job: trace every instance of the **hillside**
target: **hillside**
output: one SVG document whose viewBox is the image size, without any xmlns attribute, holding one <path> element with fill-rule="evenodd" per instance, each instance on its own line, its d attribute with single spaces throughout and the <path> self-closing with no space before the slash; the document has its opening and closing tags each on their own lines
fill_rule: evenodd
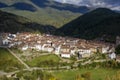
<svg viewBox="0 0 120 80">
<path fill-rule="evenodd" d="M 46 25 L 40 25 L 42 24 L 35 23 L 28 19 L 20 16 L 15 15 L 10 13 L 5 13 L 7 12 L 0 11 L 0 32 L 14 32 L 12 33 L 17 32 L 24 32 L 22 31 L 36 32 L 37 31 L 38 33 L 38 31 L 42 33 L 49 33 L 54 30 L 55 30 L 55 28 L 49 25 L 44 26 Z"/>
<path fill-rule="evenodd" d="M 99 8 L 97 9 L 87 13 L 80 17 L 79 17 L 76 19 L 65 25 L 57 31 L 62 31 L 64 35 L 75 37 L 83 38 L 88 39 L 93 39 L 104 36 L 105 35 L 109 35 L 113 36 L 120 35 L 120 14 L 115 12 L 108 9 L 103 8 Z"/>
<path fill-rule="evenodd" d="M 68 4 L 64 4 L 56 2 L 52 0 L 0 0 L 0 9 L 3 11 L 15 14 L 21 16 L 25 17 L 32 20 L 34 22 L 40 23 L 44 25 L 52 25 L 58 27 L 59 27 L 65 24 L 81 15 L 81 13 L 85 13 L 85 12 L 89 11 L 89 8 L 83 6 L 81 7 L 75 6 Z"/>
</svg>

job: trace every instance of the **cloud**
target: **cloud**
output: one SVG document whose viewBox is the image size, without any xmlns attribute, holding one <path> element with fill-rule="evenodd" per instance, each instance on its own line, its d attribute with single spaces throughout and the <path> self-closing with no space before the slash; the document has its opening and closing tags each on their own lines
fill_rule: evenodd
<svg viewBox="0 0 120 80">
<path fill-rule="evenodd" d="M 74 4 L 80 6 L 86 6 L 96 8 L 100 7 L 104 7 L 109 8 L 115 10 L 119 10 L 120 12 L 120 0 L 54 0 L 56 1 L 64 3 Z"/>
</svg>

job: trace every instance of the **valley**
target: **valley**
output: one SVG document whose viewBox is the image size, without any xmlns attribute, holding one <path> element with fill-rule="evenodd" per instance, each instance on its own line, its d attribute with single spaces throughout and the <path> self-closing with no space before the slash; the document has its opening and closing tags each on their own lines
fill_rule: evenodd
<svg viewBox="0 0 120 80">
<path fill-rule="evenodd" d="M 6 1 L 8 0 L 2 1 L 2 0 L 0 1 L 4 6 L 4 4 L 9 6 L 4 7 L 3 6 L 0 10 L 14 14 L 19 15 L 17 16 L 22 16 L 29 19 L 33 22 L 44 25 L 48 25 L 55 26 L 57 28 L 61 27 L 62 26 L 72 20 L 76 18 L 82 14 L 79 13 L 75 13 L 71 11 L 76 9 L 78 8 L 73 7 L 73 9 L 69 8 L 69 5 L 67 4 L 63 5 L 63 4 L 53 2 L 53 4 L 51 1 L 47 0 L 40 0 L 42 1 L 36 0 L 26 0 L 28 1 L 24 0 L 20 1 L 21 0 L 15 1 L 16 0 L 10 1 Z M 63 9 L 64 10 L 59 10 L 58 8 L 60 7 L 56 8 L 57 5 L 62 5 L 64 6 L 59 8 L 65 8 L 66 10 Z M 71 10 L 67 10 L 68 9 L 72 9 Z M 68 7 L 65 6 L 68 5 Z M 40 3 L 42 4 L 37 4 Z"/>
<path fill-rule="evenodd" d="M 120 13 L 119 0 L 114 1 L 112 0 L 100 0 L 102 1 L 93 0 L 89 1 L 89 0 L 58 0 L 0 0 L 0 80 L 120 80 Z"/>
</svg>

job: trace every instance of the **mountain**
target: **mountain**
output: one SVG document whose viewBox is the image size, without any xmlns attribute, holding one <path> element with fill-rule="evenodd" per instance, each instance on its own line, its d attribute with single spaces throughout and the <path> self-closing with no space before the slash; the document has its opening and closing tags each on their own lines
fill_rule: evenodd
<svg viewBox="0 0 120 80">
<path fill-rule="evenodd" d="M 95 10 L 94 10 L 83 15 L 74 20 L 67 24 L 66 24 L 62 27 L 57 30 L 57 32 L 63 32 L 64 35 L 69 36 L 82 38 L 89 39 L 93 39 L 104 36 L 105 35 L 111 35 L 113 36 L 120 35 L 120 13 L 116 13 L 116 12 L 110 10 L 110 9 L 103 8 L 99 8 Z"/>
<path fill-rule="evenodd" d="M 31 22 L 32 21 L 28 19 L 20 16 L 15 15 L 10 13 L 5 13 L 7 12 L 0 11 L 0 32 L 12 32 L 13 33 L 18 32 L 22 32 L 26 31 L 31 32 L 37 32 L 35 31 L 42 33 L 50 33 L 55 30 L 55 28 L 49 25 L 47 25 L 45 26 L 37 23 Z"/>
<path fill-rule="evenodd" d="M 7 5 L 3 3 L 0 3 L 0 8 L 7 7 Z"/>
<path fill-rule="evenodd" d="M 34 22 L 35 22 L 45 25 L 52 25 L 58 27 L 62 26 L 72 20 L 76 18 L 82 14 L 88 12 L 90 9 L 88 7 L 84 6 L 78 7 L 80 6 L 76 6 L 69 4 L 67 4 L 56 2 L 53 0 L 0 0 L 0 10 L 11 13 L 21 16 L 25 17 L 32 20 Z"/>
<path fill-rule="evenodd" d="M 67 11 L 65 10 L 75 13 L 85 13 L 89 11 L 90 9 L 88 7 L 84 6 L 77 6 L 65 3 L 62 3 L 56 2 L 52 0 L 30 0 L 37 5 L 37 6 L 45 8 L 45 7 L 49 7 L 59 10 L 64 10 Z M 40 5 L 40 3 L 41 3 L 41 4 Z"/>
<path fill-rule="evenodd" d="M 90 7 L 96 9 L 94 8 L 102 7 L 111 9 L 116 11 L 120 11 L 120 0 L 55 0 L 55 1 L 63 3 L 73 4 L 79 6 L 85 6 Z"/>
<path fill-rule="evenodd" d="M 18 10 L 24 10 L 33 11 L 33 12 L 37 10 L 33 5 L 21 2 L 17 3 L 16 3 L 8 7 L 13 7 Z"/>
</svg>

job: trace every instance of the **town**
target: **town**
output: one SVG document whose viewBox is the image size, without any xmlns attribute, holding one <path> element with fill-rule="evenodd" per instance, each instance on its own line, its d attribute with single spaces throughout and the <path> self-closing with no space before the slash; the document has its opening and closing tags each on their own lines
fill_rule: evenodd
<svg viewBox="0 0 120 80">
<path fill-rule="evenodd" d="M 82 39 L 66 37 L 56 36 L 48 34 L 37 34 L 26 32 L 22 32 L 24 33 L 18 33 L 14 34 L 8 33 L 1 33 L 0 38 L 0 45 L 3 46 L 8 46 L 6 47 L 10 48 L 14 47 L 17 48 L 22 51 L 25 51 L 30 49 L 31 50 L 33 49 L 37 51 L 48 51 L 46 52 L 58 55 L 62 58 L 70 58 L 72 56 L 77 55 L 77 59 L 79 59 L 89 57 L 97 52 L 103 53 L 103 54 L 107 53 L 108 54 L 115 55 L 115 44 L 111 43 L 107 43 L 99 41 L 86 40 Z M 112 56 L 111 56 L 111 58 L 116 58 Z"/>
</svg>

